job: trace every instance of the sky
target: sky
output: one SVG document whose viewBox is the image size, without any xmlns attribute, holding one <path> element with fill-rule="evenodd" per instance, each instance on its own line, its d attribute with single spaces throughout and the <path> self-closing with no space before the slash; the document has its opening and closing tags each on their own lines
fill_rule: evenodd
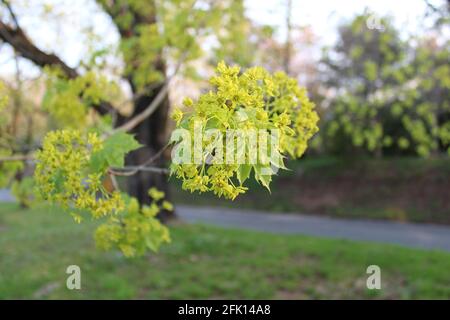
<svg viewBox="0 0 450 320">
<path fill-rule="evenodd" d="M 321 44 L 330 45 L 336 40 L 336 26 L 367 9 L 376 16 L 383 16 L 388 15 L 393 16 L 396 26 L 404 32 L 413 32 L 417 30 L 418 24 L 426 9 L 426 5 L 424 0 L 292 0 L 292 20 L 293 24 L 299 26 L 306 25 L 310 25 L 315 33 L 319 36 Z M 248 16 L 253 20 L 263 24 L 268 24 L 278 29 L 278 35 L 285 38 L 285 28 L 286 6 L 287 0 L 245 0 L 246 7 Z"/>
<path fill-rule="evenodd" d="M 18 12 L 20 22 L 31 38 L 44 50 L 57 52 L 69 65 L 75 66 L 85 54 L 89 45 L 95 45 L 95 41 L 112 45 L 117 42 L 118 37 L 107 17 L 95 4 L 93 0 L 15 0 L 16 5 L 24 12 Z M 336 27 L 341 23 L 352 18 L 356 14 L 363 12 L 366 8 L 375 15 L 390 15 L 394 17 L 396 25 L 405 35 L 416 31 L 421 17 L 424 13 L 426 5 L 424 0 L 317 0 L 293 0 L 292 22 L 294 26 L 310 25 L 317 36 L 320 45 L 332 45 L 336 38 Z M 286 0 L 245 0 L 247 14 L 251 19 L 260 24 L 268 24 L 276 28 L 278 37 L 283 40 L 285 36 L 285 7 Z M 13 74 L 15 65 L 11 59 L 13 52 L 4 46 L 0 50 L 0 74 Z M 102 35 L 101 39 L 94 40 L 89 43 L 77 30 L 93 27 L 95 32 Z M 24 73 L 37 73 L 37 69 L 27 62 L 22 62 Z M 47 13 L 43 7 L 42 2 L 46 3 L 48 7 L 52 7 L 51 13 Z"/>
</svg>

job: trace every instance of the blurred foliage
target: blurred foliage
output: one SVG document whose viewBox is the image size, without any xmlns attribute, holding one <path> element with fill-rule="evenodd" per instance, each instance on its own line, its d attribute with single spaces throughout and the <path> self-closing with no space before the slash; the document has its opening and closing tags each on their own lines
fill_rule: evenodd
<svg viewBox="0 0 450 320">
<path fill-rule="evenodd" d="M 32 206 L 37 200 L 37 196 L 35 190 L 34 180 L 31 176 L 27 176 L 20 179 L 21 180 L 16 180 L 12 183 L 11 188 L 11 193 L 16 199 L 22 207 L 27 208 Z"/>
<path fill-rule="evenodd" d="M 0 80 L 0 157 L 4 157 L 11 156 L 13 152 L 12 151 L 10 146 L 11 144 L 12 137 L 6 125 L 8 120 L 8 115 L 9 111 L 7 107 L 9 101 L 8 97 L 6 93 L 7 89 L 4 83 Z M 23 163 L 20 161 L 7 161 L 3 162 L 0 162 L 0 188 L 3 188 L 9 186 L 11 182 L 19 171 L 23 168 Z"/>
<path fill-rule="evenodd" d="M 0 113 L 7 104 L 8 100 L 8 98 L 5 92 L 5 87 L 3 83 L 4 82 L 0 82 Z"/>
<path fill-rule="evenodd" d="M 137 91 L 142 90 L 150 85 L 164 81 L 167 61 L 183 62 L 183 69 L 184 75 L 195 78 L 199 73 L 189 63 L 205 55 L 204 44 L 204 39 L 213 39 L 218 44 L 214 49 L 217 59 L 225 59 L 245 65 L 249 65 L 251 61 L 251 52 L 248 40 L 251 24 L 244 14 L 243 0 L 198 1 L 194 0 L 170 0 L 160 1 L 120 0 L 113 3 L 105 0 L 97 0 L 112 17 L 121 35 L 120 51 L 125 61 L 125 75 L 131 77 L 133 85 Z M 217 63 L 213 58 L 212 63 Z"/>
<path fill-rule="evenodd" d="M 428 156 L 433 153 L 443 151 L 450 151 L 450 104 L 448 99 L 450 86 L 450 68 L 448 64 L 450 53 L 450 43 L 433 37 L 416 38 L 403 41 L 389 18 L 379 18 L 384 30 L 370 29 L 365 24 L 372 17 L 368 14 L 358 15 L 351 23 L 340 26 L 338 43 L 330 50 L 326 50 L 322 61 L 325 67 L 323 76 L 328 89 L 333 89 L 336 93 L 329 101 L 328 113 L 322 125 L 324 129 L 321 139 L 322 147 L 332 153 L 343 154 L 349 152 L 369 153 L 380 156 L 384 153 L 391 154 L 415 153 L 421 156 Z"/>
<path fill-rule="evenodd" d="M 75 128 L 86 127 L 92 124 L 92 114 L 89 106 L 96 105 L 103 101 L 117 101 L 120 96 L 120 90 L 117 84 L 109 80 L 104 76 L 93 71 L 89 71 L 73 79 L 68 79 L 61 73 L 59 69 L 51 68 L 46 68 L 45 71 L 47 76 L 46 83 L 46 91 L 42 101 L 42 107 L 49 113 L 57 127 L 66 128 Z"/>
</svg>

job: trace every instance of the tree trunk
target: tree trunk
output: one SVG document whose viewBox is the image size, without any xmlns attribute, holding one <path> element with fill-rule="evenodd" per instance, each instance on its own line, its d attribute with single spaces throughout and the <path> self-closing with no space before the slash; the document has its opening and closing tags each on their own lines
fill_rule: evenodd
<svg viewBox="0 0 450 320">
<path fill-rule="evenodd" d="M 134 134 L 137 141 L 144 146 L 130 153 L 126 160 L 127 165 L 140 165 L 152 157 L 166 145 L 167 141 L 167 135 L 166 128 L 168 116 L 169 104 L 168 95 L 154 113 L 148 118 L 135 127 L 130 133 Z M 137 199 L 141 205 L 146 204 L 150 204 L 151 200 L 148 194 L 148 190 L 153 186 L 166 193 L 166 199 L 170 199 L 169 190 L 166 174 L 138 171 L 135 175 L 128 177 L 127 184 L 129 194 Z M 148 107 L 161 88 L 161 87 L 155 89 L 147 95 L 145 95 L 136 100 L 132 117 L 138 114 Z M 175 217 L 175 213 L 163 210 L 158 216 L 163 222 Z M 163 155 L 150 164 L 154 166 L 163 167 L 166 162 Z M 127 119 L 121 120 L 126 122 Z"/>
<path fill-rule="evenodd" d="M 126 165 L 140 165 L 152 157 L 166 145 L 167 139 L 167 134 L 166 129 L 169 106 L 168 94 L 153 114 L 138 125 L 130 133 L 135 134 L 135 138 L 144 146 L 139 149 L 132 152 L 126 157 Z M 147 4 L 152 9 L 147 12 L 135 11 L 135 8 L 128 6 L 127 1 L 121 2 L 110 2 L 98 1 L 111 17 L 116 24 L 121 38 L 126 39 L 139 35 L 138 26 L 151 24 L 156 22 L 156 6 L 155 1 L 149 0 Z M 165 192 L 167 200 L 169 197 L 169 192 L 167 176 L 163 174 L 139 171 L 138 173 L 129 177 L 127 181 L 128 193 L 137 199 L 141 205 L 145 204 L 149 204 L 151 200 L 148 194 L 148 190 L 153 186 Z M 161 89 L 162 85 L 151 90 L 147 94 L 141 95 L 135 100 L 133 113 L 130 118 L 118 117 L 117 126 L 121 125 L 147 108 Z M 154 62 L 155 70 L 161 72 L 164 76 L 166 73 L 166 67 L 164 58 L 161 52 Z M 126 75 L 134 95 L 138 95 L 138 89 L 133 80 L 133 73 L 132 71 Z M 117 20 L 124 17 L 125 12 L 131 14 L 132 20 L 129 25 L 117 24 Z M 158 216 L 160 220 L 165 221 L 176 216 L 173 212 L 162 211 Z M 124 62 L 129 66 L 131 70 L 141 67 L 139 61 L 129 60 Z M 151 165 L 162 167 L 165 163 L 164 155 L 155 160 Z"/>
</svg>

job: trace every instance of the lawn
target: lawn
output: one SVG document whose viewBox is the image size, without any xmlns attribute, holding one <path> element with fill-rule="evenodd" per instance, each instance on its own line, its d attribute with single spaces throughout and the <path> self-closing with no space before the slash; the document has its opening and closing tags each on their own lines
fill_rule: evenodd
<svg viewBox="0 0 450 320">
<path fill-rule="evenodd" d="M 79 225 L 73 222 L 69 215 L 51 207 L 43 207 L 23 211 L 13 204 L 0 204 L 0 298 L 75 299 L 87 298 L 102 299 L 211 298 L 280 298 L 291 299 L 314 298 L 397 298 L 404 299 L 427 298 L 450 298 L 450 254 L 408 249 L 395 246 L 320 239 L 301 236 L 276 235 L 238 230 L 223 229 L 202 225 L 188 225 L 178 222 L 171 226 L 172 244 L 166 246 L 158 253 L 135 259 L 126 259 L 117 252 L 101 252 L 96 249 L 91 235 L 96 223 L 90 222 Z M 372 264 L 380 265 L 382 274 L 382 290 L 369 291 L 365 286 L 367 266 Z M 67 265 L 80 265 L 83 289 L 70 291 L 65 286 Z"/>
</svg>

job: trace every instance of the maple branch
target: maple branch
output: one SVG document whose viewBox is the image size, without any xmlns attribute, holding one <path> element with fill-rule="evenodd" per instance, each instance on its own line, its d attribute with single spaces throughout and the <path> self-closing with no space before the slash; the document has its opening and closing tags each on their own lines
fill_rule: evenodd
<svg viewBox="0 0 450 320">
<path fill-rule="evenodd" d="M 34 157 L 31 155 L 14 155 L 10 156 L 2 157 L 0 159 L 0 164 L 1 162 L 18 161 L 29 161 L 34 160 Z"/>
<path fill-rule="evenodd" d="M 130 176 L 135 174 L 139 171 L 143 171 L 148 172 L 163 174 L 168 174 L 169 170 L 165 168 L 150 166 L 147 165 L 157 159 L 167 147 L 168 145 L 162 149 L 154 156 L 148 160 L 142 165 L 136 166 L 114 167 L 108 169 L 108 174 L 116 176 Z M 0 163 L 4 162 L 23 161 L 33 161 L 36 159 L 31 155 L 14 155 L 12 156 L 0 157 Z M 117 187 L 117 183 L 113 181 L 116 185 Z"/>
<path fill-rule="evenodd" d="M 127 167 L 119 168 L 113 168 L 109 169 L 109 173 L 113 175 L 120 176 L 131 176 L 135 174 L 139 171 L 149 172 L 153 173 L 162 174 L 169 174 L 169 170 L 165 168 L 156 167 L 150 166 L 125 166 Z M 132 171 L 127 171 L 130 170 Z"/>
</svg>

